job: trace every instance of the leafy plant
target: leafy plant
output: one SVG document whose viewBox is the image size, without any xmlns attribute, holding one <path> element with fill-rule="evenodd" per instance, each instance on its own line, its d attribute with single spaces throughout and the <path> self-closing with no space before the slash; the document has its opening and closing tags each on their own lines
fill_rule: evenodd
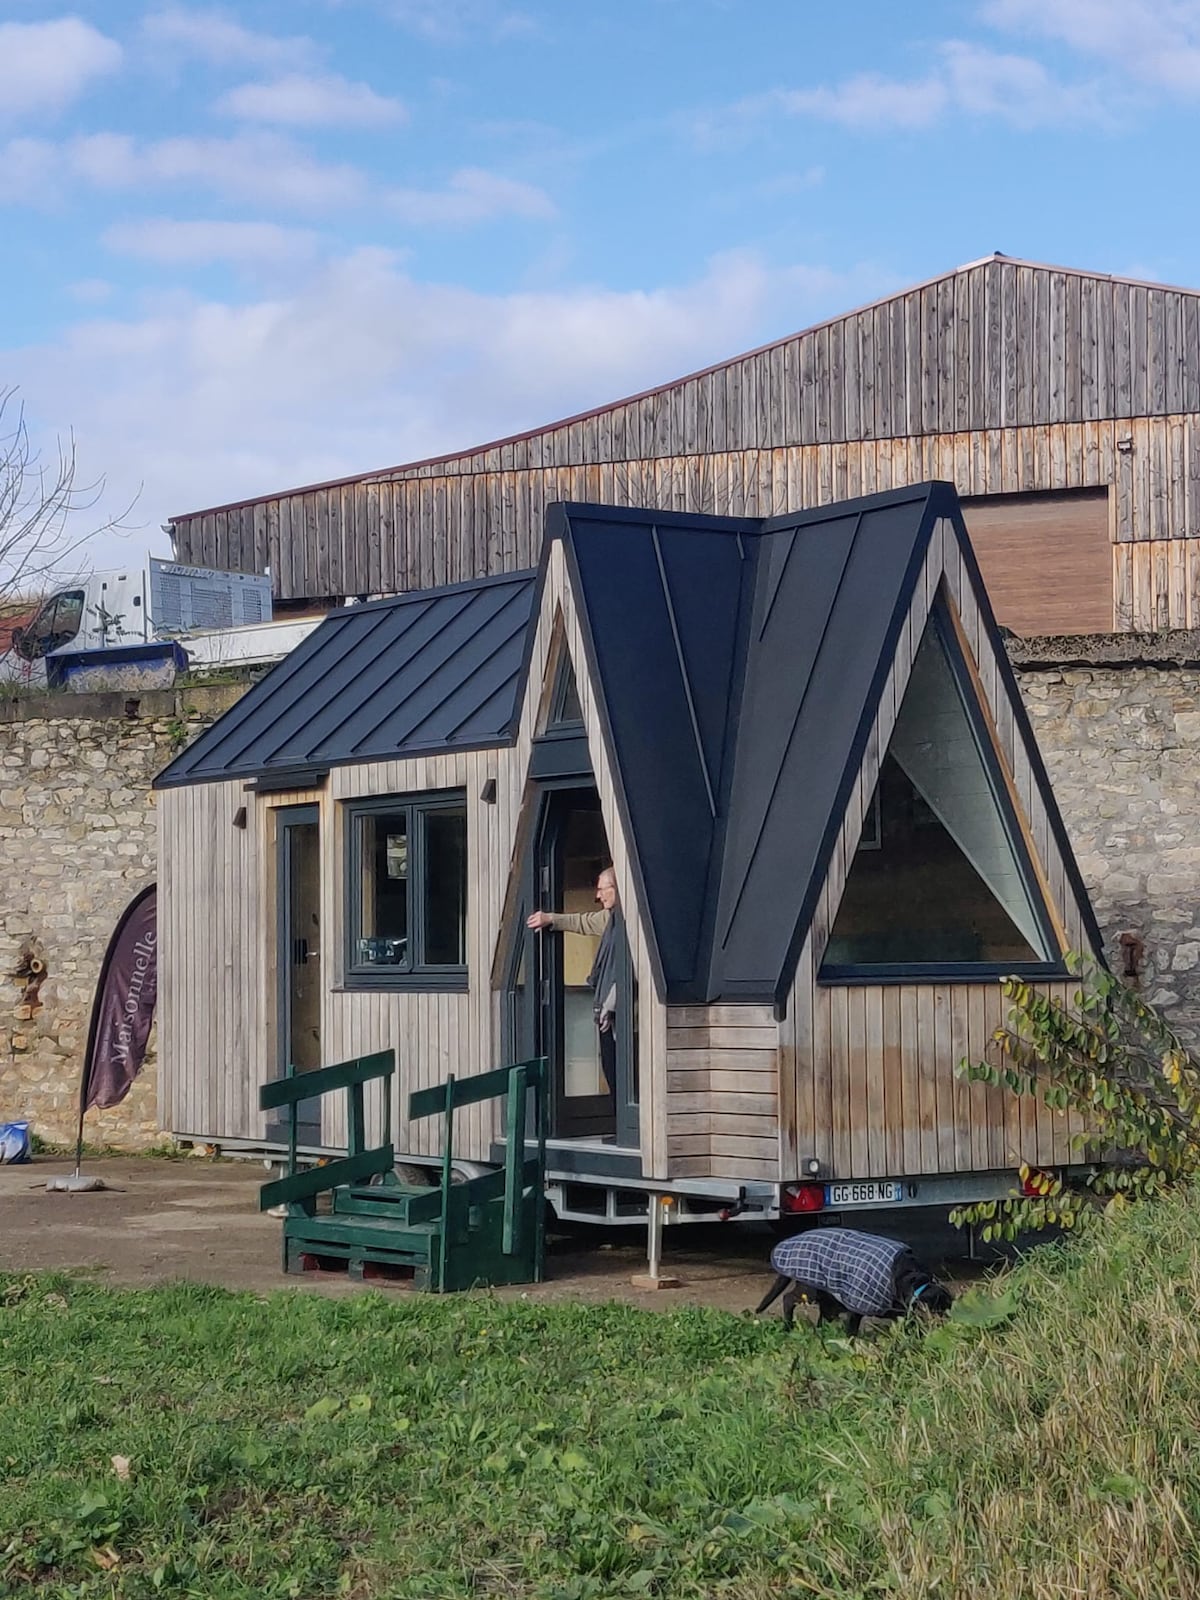
<svg viewBox="0 0 1200 1600">
<path fill-rule="evenodd" d="M 981 1226 L 983 1240 L 1012 1240 L 1020 1233 L 1055 1226 L 1074 1229 L 1099 1208 L 1157 1195 L 1200 1172 L 1200 1067 L 1161 1015 L 1132 989 L 1087 956 L 1073 953 L 1066 959 L 1081 983 L 1069 1006 L 1019 978 L 1003 978 L 1002 989 L 1012 1003 L 1007 1025 L 994 1033 L 995 1060 L 961 1061 L 956 1069 L 963 1077 L 1037 1098 L 1058 1115 L 1074 1114 L 1082 1126 L 1069 1138 L 1081 1170 L 1065 1175 L 1042 1172 L 1024 1163 L 1018 1171 L 1022 1192 L 1009 1198 L 961 1207 L 951 1214 L 956 1224 Z"/>
</svg>

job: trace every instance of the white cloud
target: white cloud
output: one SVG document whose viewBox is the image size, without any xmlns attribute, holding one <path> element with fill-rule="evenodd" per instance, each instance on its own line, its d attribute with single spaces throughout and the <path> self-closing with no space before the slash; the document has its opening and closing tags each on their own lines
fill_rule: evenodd
<svg viewBox="0 0 1200 1600">
<path fill-rule="evenodd" d="M 391 0 L 390 13 L 401 26 L 420 37 L 437 44 L 459 44 L 482 36 L 494 40 L 532 35 L 538 31 L 536 22 L 529 14 L 513 8 L 499 0 Z"/>
<path fill-rule="evenodd" d="M 775 90 L 734 107 L 734 115 L 743 121 L 772 109 L 828 121 L 859 130 L 920 130 L 954 116 L 991 117 L 1023 129 L 1067 123 L 1110 121 L 1106 98 L 1097 85 L 1058 82 L 1040 62 L 1029 57 L 997 52 L 964 41 L 946 41 L 937 48 L 935 63 L 927 74 L 904 81 L 875 73 L 856 74 L 833 86 Z M 711 122 L 701 128 L 711 133 Z"/>
<path fill-rule="evenodd" d="M 232 200 L 261 202 L 307 211 L 326 211 L 363 202 L 369 189 L 361 171 L 347 164 L 322 163 L 278 135 L 251 132 L 228 138 L 175 138 L 141 143 L 125 134 L 99 133 L 58 143 L 36 140 L 15 140 L 0 149 L 0 166 L 7 174 L 10 196 L 40 203 L 57 198 L 61 185 L 73 181 L 112 190 L 165 186 L 174 187 L 195 186 Z"/>
<path fill-rule="evenodd" d="M 992 116 L 1022 128 L 1052 125 L 1109 122 L 1106 96 L 1095 83 L 1066 83 L 1056 80 L 1040 62 L 1021 55 L 1002 54 L 965 42 L 951 41 L 941 47 L 942 68 L 953 108 L 974 116 Z"/>
<path fill-rule="evenodd" d="M 0 22 L 0 118 L 13 119 L 31 114 L 60 112 L 96 80 L 116 70 L 122 62 L 121 46 L 78 17 L 66 17 L 41 23 Z"/>
<path fill-rule="evenodd" d="M 310 260 L 318 246 L 318 235 L 310 230 L 292 228 L 266 222 L 205 221 L 158 218 L 111 225 L 102 236 L 103 245 L 116 253 L 168 265 L 207 265 L 218 261 L 243 265 L 280 266 L 303 264 Z"/>
<path fill-rule="evenodd" d="M 1061 42 L 1083 55 L 1105 60 L 1125 75 L 1144 84 L 1191 96 L 1200 92 L 1200 0 L 988 0 L 983 9 L 984 19 L 996 26 Z"/>
<path fill-rule="evenodd" d="M 291 290 L 237 305 L 174 295 L 132 319 L 93 317 L 78 323 L 53 344 L 3 352 L 4 369 L 17 376 L 31 409 L 48 427 L 75 428 L 83 472 L 107 474 L 114 509 L 146 480 L 137 515 L 153 530 L 171 513 L 452 450 L 542 423 L 662 381 L 896 286 L 876 268 L 843 275 L 821 268 L 774 269 L 745 254 L 715 259 L 694 283 L 627 293 L 589 286 L 560 291 L 483 294 L 453 284 L 417 282 L 390 253 L 362 251 L 317 265 Z M 119 557 L 114 550 L 92 552 L 97 564 Z"/>
<path fill-rule="evenodd" d="M 380 95 L 366 84 L 351 82 L 338 75 L 310 76 L 294 74 L 271 81 L 243 84 L 229 91 L 216 103 L 218 112 L 244 120 L 301 127 L 341 126 L 346 127 L 380 127 L 406 121 L 407 111 L 401 101 Z"/>
<path fill-rule="evenodd" d="M 771 99 L 790 114 L 805 115 L 855 128 L 888 127 L 911 128 L 925 127 L 937 120 L 946 108 L 948 101 L 946 85 L 939 77 L 931 76 L 906 82 L 887 79 L 879 73 L 855 74 L 834 87 L 822 86 L 810 89 L 778 91 Z"/>
<path fill-rule="evenodd" d="M 441 190 L 394 188 L 385 196 L 388 206 L 401 220 L 414 226 L 435 225 L 466 225 L 508 216 L 536 219 L 552 217 L 556 212 L 553 203 L 544 191 L 533 185 L 475 168 L 456 171 Z"/>
<path fill-rule="evenodd" d="M 196 58 L 218 66 L 258 66 L 278 69 L 301 66 L 313 58 L 316 51 L 312 41 L 302 36 L 281 37 L 250 30 L 225 11 L 213 9 L 192 9 L 177 5 L 171 5 L 146 16 L 141 31 L 147 42 L 172 55 Z"/>
</svg>

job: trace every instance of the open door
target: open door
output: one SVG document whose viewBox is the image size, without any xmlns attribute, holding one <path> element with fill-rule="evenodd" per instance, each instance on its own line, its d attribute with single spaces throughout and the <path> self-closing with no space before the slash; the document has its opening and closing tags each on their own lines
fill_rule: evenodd
<svg viewBox="0 0 1200 1600">
<path fill-rule="evenodd" d="M 279 1076 L 286 1075 L 290 1065 L 297 1074 L 316 1069 L 322 1065 L 321 1013 L 322 1001 L 320 920 L 320 849 L 319 807 L 313 806 L 281 808 L 277 813 L 277 843 L 278 1008 Z M 297 1109 L 298 1140 L 303 1144 L 321 1143 L 320 1103 L 318 1099 L 301 1102 Z M 286 1136 L 285 1126 L 270 1129 L 271 1137 Z"/>
<path fill-rule="evenodd" d="M 617 989 L 617 1013 L 610 1056 L 612 1087 L 606 1083 L 589 976 L 599 944 L 599 935 L 565 932 L 533 933 L 524 927 L 525 916 L 534 908 L 575 913 L 596 911 L 595 879 L 610 860 L 598 795 L 592 784 L 548 786 L 543 790 L 533 851 L 525 871 L 520 923 L 508 975 L 505 1002 L 510 1060 L 545 1054 L 550 1063 L 551 1133 L 554 1138 L 600 1140 L 636 1150 L 640 1142 L 636 1061 L 636 997 L 627 944 L 620 938 Z"/>
</svg>

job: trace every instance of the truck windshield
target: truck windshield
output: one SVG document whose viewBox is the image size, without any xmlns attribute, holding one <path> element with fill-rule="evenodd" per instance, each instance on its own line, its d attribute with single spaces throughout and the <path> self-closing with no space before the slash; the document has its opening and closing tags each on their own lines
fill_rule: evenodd
<svg viewBox="0 0 1200 1600">
<path fill-rule="evenodd" d="M 85 595 L 83 589 L 72 589 L 52 596 L 43 605 L 30 625 L 22 631 L 14 646 L 17 654 L 27 660 L 36 660 L 69 644 L 78 634 L 82 621 Z"/>
</svg>

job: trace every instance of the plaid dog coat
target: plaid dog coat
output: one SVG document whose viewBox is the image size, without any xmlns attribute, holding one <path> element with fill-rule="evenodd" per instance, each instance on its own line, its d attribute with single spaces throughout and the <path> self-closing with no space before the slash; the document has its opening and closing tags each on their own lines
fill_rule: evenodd
<svg viewBox="0 0 1200 1600">
<path fill-rule="evenodd" d="M 909 1252 L 903 1243 L 853 1230 L 819 1227 L 780 1242 L 771 1252 L 771 1263 L 777 1273 L 827 1293 L 852 1313 L 864 1316 L 887 1316 L 895 1305 L 895 1269 L 898 1259 Z"/>
</svg>

